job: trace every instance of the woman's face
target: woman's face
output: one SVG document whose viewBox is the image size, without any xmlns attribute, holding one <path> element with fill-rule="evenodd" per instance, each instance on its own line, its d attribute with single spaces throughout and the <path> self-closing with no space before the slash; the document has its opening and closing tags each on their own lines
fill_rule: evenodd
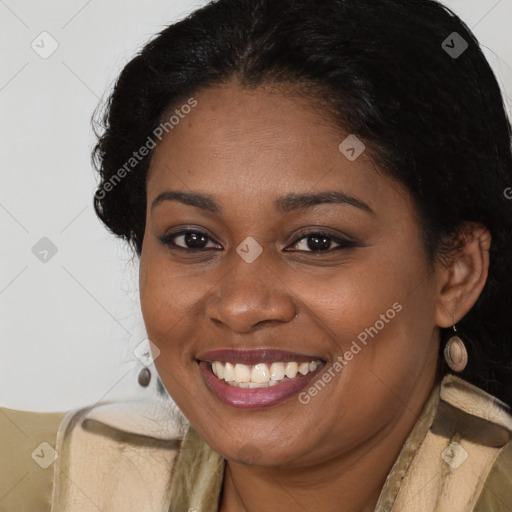
<svg viewBox="0 0 512 512">
<path fill-rule="evenodd" d="M 314 464 L 368 443 L 377 434 L 399 424 L 412 426 L 434 380 L 438 346 L 435 318 L 437 289 L 435 274 L 428 266 L 410 196 L 394 181 L 376 172 L 367 152 L 349 140 L 339 147 L 349 134 L 343 134 L 312 108 L 308 99 L 264 89 L 246 90 L 232 82 L 193 95 L 198 104 L 185 113 L 154 151 L 147 182 L 147 220 L 140 265 L 140 289 L 142 309 L 148 336 L 161 352 L 154 362 L 163 382 L 175 402 L 210 446 L 229 460 L 269 466 Z M 258 381 L 263 387 L 236 386 L 213 375 L 210 362 L 217 360 L 228 379 Z M 181 196 L 160 196 L 168 192 L 180 192 Z M 170 234 L 177 235 L 163 243 L 160 238 Z"/>
</svg>

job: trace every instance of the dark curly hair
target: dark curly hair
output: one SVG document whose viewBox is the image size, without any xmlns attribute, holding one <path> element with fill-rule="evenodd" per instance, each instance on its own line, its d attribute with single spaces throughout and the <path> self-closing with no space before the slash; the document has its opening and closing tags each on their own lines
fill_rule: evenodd
<svg viewBox="0 0 512 512">
<path fill-rule="evenodd" d="M 100 122 L 103 129 L 92 156 L 101 179 L 93 201 L 97 215 L 113 233 L 125 239 L 140 257 L 145 227 L 146 178 L 156 134 L 171 110 L 190 103 L 197 91 L 234 78 L 244 87 L 279 84 L 322 101 L 326 114 L 342 129 L 363 139 L 379 169 L 406 187 L 414 201 L 427 254 L 431 262 L 446 251 L 446 241 L 458 236 L 467 222 L 480 222 L 491 231 L 490 267 L 487 282 L 476 304 L 457 326 L 468 346 L 469 364 L 460 376 L 512 405 L 512 201 L 506 197 L 512 183 L 511 130 L 497 81 L 472 32 L 451 10 L 432 0 L 217 0 L 163 30 L 124 68 L 116 83 Z M 440 329 L 443 340 L 449 330 Z"/>
</svg>

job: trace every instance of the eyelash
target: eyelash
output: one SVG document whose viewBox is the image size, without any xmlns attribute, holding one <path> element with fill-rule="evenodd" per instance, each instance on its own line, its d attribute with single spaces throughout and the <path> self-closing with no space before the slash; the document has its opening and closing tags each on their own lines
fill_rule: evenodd
<svg viewBox="0 0 512 512">
<path fill-rule="evenodd" d="M 319 230 L 298 233 L 298 239 L 297 237 L 291 245 L 292 247 L 304 239 L 314 236 L 324 237 L 330 239 L 331 242 L 338 244 L 338 247 L 332 248 L 325 250 L 320 250 L 314 251 L 310 250 L 306 251 L 300 250 L 296 252 L 303 252 L 321 254 L 331 253 L 336 250 L 353 248 L 357 245 L 356 242 L 347 238 L 343 238 L 337 237 L 327 232 Z M 214 240 L 205 233 L 199 230 L 188 229 L 158 237 L 162 244 L 166 245 L 172 250 L 179 250 L 187 252 L 199 252 L 203 251 L 220 250 L 215 248 L 189 248 L 180 246 L 175 244 L 174 240 L 179 237 L 188 234 L 194 234 L 206 237 L 208 242 L 211 241 L 215 243 Z M 285 252 L 292 252 L 285 247 Z"/>
</svg>

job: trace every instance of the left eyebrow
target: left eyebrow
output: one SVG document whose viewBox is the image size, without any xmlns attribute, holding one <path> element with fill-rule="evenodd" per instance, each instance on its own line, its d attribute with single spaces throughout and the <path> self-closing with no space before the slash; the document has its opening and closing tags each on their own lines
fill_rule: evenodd
<svg viewBox="0 0 512 512">
<path fill-rule="evenodd" d="M 375 213 L 368 204 L 354 197 L 339 191 L 325 191 L 320 193 L 308 194 L 292 194 L 279 198 L 275 203 L 275 209 L 281 213 L 288 213 L 295 210 L 311 208 L 320 204 L 345 204 L 354 206 L 375 216 Z"/>
</svg>

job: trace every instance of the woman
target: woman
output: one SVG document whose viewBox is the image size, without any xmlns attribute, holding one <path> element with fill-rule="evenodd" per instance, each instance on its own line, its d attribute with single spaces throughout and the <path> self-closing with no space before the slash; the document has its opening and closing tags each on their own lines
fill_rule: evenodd
<svg viewBox="0 0 512 512">
<path fill-rule="evenodd" d="M 158 375 L 190 425 L 184 434 L 170 415 L 125 426 L 126 411 L 98 406 L 69 413 L 60 423 L 53 483 L 52 510 L 95 510 L 245 511 L 294 510 L 495 512 L 512 510 L 512 333 L 511 296 L 512 205 L 507 192 L 512 182 L 511 133 L 498 85 L 472 33 L 453 13 L 432 0 L 290 1 L 218 0 L 165 30 L 125 67 L 111 95 L 95 155 L 101 181 L 95 196 L 95 211 L 110 230 L 130 243 L 140 259 L 140 292 L 142 311 Z"/>
</svg>

